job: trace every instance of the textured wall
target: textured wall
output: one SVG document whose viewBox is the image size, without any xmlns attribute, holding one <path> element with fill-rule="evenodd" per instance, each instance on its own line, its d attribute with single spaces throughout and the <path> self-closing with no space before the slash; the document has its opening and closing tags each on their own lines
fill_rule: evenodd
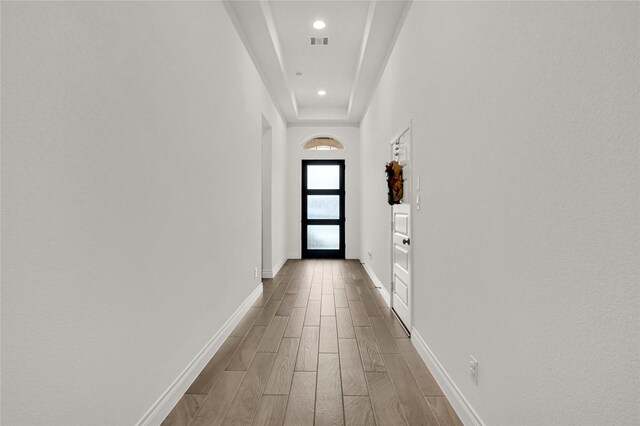
<svg viewBox="0 0 640 426">
<path fill-rule="evenodd" d="M 286 145 L 286 130 L 221 3 L 214 2 L 2 2 L 2 425 L 130 425 L 136 423 L 191 361 L 260 282 L 252 273 L 260 264 L 260 140 L 263 112 L 273 127 L 274 155 Z"/>
<path fill-rule="evenodd" d="M 413 118 L 414 177 L 421 177 L 422 210 L 414 212 L 414 326 L 483 420 L 491 425 L 536 424 L 591 425 L 640 423 L 639 392 L 639 181 L 639 3 L 545 2 L 414 2 L 361 129 L 362 196 L 362 252 L 373 250 L 371 266 L 386 285 L 389 275 L 388 207 L 385 203 L 381 166 L 387 160 L 388 142 Z M 479 359 L 479 385 L 475 386 L 469 378 L 469 354 Z"/>
</svg>

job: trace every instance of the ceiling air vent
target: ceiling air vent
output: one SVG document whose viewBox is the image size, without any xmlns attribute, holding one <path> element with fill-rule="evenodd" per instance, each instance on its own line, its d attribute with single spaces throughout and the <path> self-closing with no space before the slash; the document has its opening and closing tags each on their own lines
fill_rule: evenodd
<svg viewBox="0 0 640 426">
<path fill-rule="evenodd" d="M 310 44 L 313 46 L 319 45 L 320 46 L 324 46 L 328 45 L 328 37 L 311 37 L 310 40 Z"/>
</svg>

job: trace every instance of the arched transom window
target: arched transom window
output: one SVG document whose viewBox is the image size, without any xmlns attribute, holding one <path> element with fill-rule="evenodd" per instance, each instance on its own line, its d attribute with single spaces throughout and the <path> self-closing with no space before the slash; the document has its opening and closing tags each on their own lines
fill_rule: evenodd
<svg viewBox="0 0 640 426">
<path fill-rule="evenodd" d="M 333 138 L 327 137 L 318 137 L 310 140 L 304 144 L 303 149 L 306 150 L 340 150 L 344 149 L 343 144 Z"/>
</svg>

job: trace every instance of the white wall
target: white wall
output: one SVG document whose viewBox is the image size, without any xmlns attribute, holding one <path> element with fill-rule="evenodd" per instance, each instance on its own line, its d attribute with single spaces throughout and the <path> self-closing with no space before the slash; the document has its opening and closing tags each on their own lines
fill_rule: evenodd
<svg viewBox="0 0 640 426">
<path fill-rule="evenodd" d="M 287 164 L 288 180 L 288 245 L 290 258 L 301 258 L 301 163 L 303 159 L 345 159 L 345 201 L 346 215 L 345 232 L 346 246 L 345 257 L 351 259 L 356 259 L 360 257 L 360 198 L 358 194 L 360 172 L 359 165 L 359 129 L 355 127 L 301 127 L 289 127 L 287 135 L 288 143 L 288 160 Z M 343 143 L 345 150 L 303 150 L 303 144 L 312 138 L 318 136 L 328 136 L 333 137 Z"/>
<path fill-rule="evenodd" d="M 274 168 L 284 166 L 286 130 L 221 3 L 216 2 L 2 2 L 2 424 L 134 425 L 259 284 L 252 271 L 260 264 L 260 167 L 261 115 L 265 115 L 273 127 Z M 274 237 L 284 254 L 284 219 L 274 227 Z M 283 176 L 274 180 L 274 193 L 285 193 Z"/>
<path fill-rule="evenodd" d="M 639 304 L 638 267 L 639 159 L 638 155 L 640 3 L 573 2 L 414 2 L 361 128 L 362 198 L 362 252 L 373 249 L 372 268 L 386 285 L 389 280 L 388 217 L 382 166 L 387 159 L 388 141 L 413 118 L 414 177 L 421 176 L 422 209 L 414 212 L 414 326 L 483 421 L 493 425 L 565 425 L 640 424 Z M 469 377 L 469 354 L 479 360 L 479 384 L 474 386 Z"/>
</svg>

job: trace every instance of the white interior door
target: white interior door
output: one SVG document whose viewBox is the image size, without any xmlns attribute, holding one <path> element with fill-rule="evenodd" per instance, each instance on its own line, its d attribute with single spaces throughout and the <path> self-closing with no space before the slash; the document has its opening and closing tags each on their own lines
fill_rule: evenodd
<svg viewBox="0 0 640 426">
<path fill-rule="evenodd" d="M 407 329 L 411 331 L 411 315 L 412 279 L 411 232 L 411 166 L 410 162 L 411 148 L 411 141 L 410 128 L 407 128 L 400 136 L 391 142 L 391 155 L 403 168 L 404 185 L 402 202 L 392 206 L 392 279 L 391 306 Z"/>
</svg>

